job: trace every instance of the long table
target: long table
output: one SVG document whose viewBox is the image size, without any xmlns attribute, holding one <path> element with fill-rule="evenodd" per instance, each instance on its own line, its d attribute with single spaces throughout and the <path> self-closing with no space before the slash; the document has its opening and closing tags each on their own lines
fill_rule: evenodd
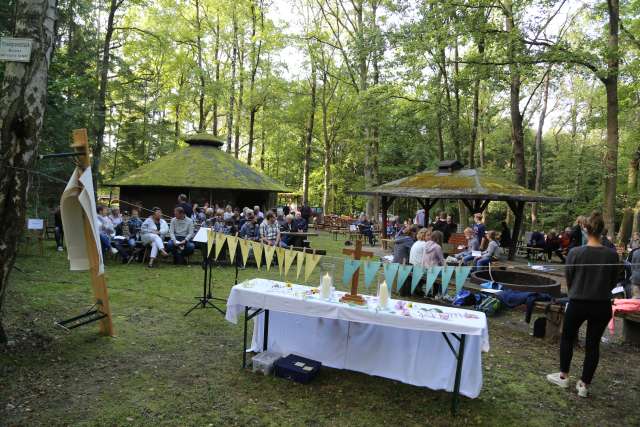
<svg viewBox="0 0 640 427">
<path fill-rule="evenodd" d="M 355 306 L 339 302 L 342 292 L 335 292 L 329 301 L 322 300 L 310 287 L 262 279 L 253 279 L 232 287 L 227 303 L 226 320 L 236 324 L 239 316 L 244 312 L 243 368 L 246 364 L 248 322 L 255 318 L 251 350 L 256 352 L 270 350 L 286 355 L 292 353 L 320 361 L 326 366 L 341 369 L 346 369 L 397 380 L 409 384 L 452 392 L 452 412 L 456 412 L 460 393 L 473 399 L 479 395 L 482 385 L 481 353 L 489 350 L 488 327 L 484 313 L 454 308 L 392 300 L 387 308 L 379 309 L 377 298 L 366 296 L 367 306 Z"/>
</svg>

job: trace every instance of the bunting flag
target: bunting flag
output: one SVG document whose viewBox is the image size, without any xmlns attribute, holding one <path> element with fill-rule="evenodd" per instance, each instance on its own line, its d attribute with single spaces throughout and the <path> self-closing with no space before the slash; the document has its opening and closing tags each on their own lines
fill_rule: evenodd
<svg viewBox="0 0 640 427">
<path fill-rule="evenodd" d="M 292 249 L 290 249 L 284 251 L 284 277 L 286 278 L 290 269 L 291 266 L 296 256 Z"/>
<path fill-rule="evenodd" d="M 458 266 L 460 267 L 456 267 L 455 286 L 456 284 L 456 294 L 459 293 L 463 286 L 467 278 L 471 271 L 471 266 Z"/>
<path fill-rule="evenodd" d="M 425 294 L 429 293 L 441 271 L 442 271 L 442 267 L 440 266 L 435 266 L 431 267 L 428 267 L 427 272 L 427 276 Z"/>
<path fill-rule="evenodd" d="M 396 289 L 397 292 L 400 292 L 400 290 L 406 281 L 414 266 L 410 265 L 400 265 L 398 271 Z"/>
<path fill-rule="evenodd" d="M 454 272 L 456 267 L 454 266 L 444 266 L 442 272 L 441 283 L 442 295 L 446 295 L 448 290 L 448 286 L 451 278 Z"/>
<path fill-rule="evenodd" d="M 321 255 L 309 253 L 305 253 L 305 282 L 308 282 L 310 277 L 317 265 L 321 258 Z"/>
<path fill-rule="evenodd" d="M 297 267 L 296 278 L 299 279 L 302 268 L 304 263 L 305 253 L 303 252 L 297 252 L 296 257 L 297 259 L 296 264 L 297 262 Z"/>
<path fill-rule="evenodd" d="M 226 240 L 226 235 L 222 233 L 216 233 L 215 240 L 215 260 L 217 260 Z"/>
<path fill-rule="evenodd" d="M 235 257 L 238 244 L 239 238 L 235 236 L 227 236 L 227 239 L 226 239 L 229 252 L 230 262 L 233 264 Z"/>
<path fill-rule="evenodd" d="M 242 256 L 243 266 L 246 267 L 247 259 L 248 261 L 249 249 L 249 245 L 250 241 L 243 239 L 239 239 L 238 243 L 239 243 L 241 255 Z"/>
<path fill-rule="evenodd" d="M 215 235 L 215 234 L 212 229 L 208 229 L 207 232 L 207 257 L 209 256 L 214 245 Z"/>
<path fill-rule="evenodd" d="M 384 272 L 385 280 L 389 289 L 389 292 L 391 292 L 393 288 L 394 279 L 398 270 L 400 265 L 397 263 L 388 263 L 384 264 Z"/>
<path fill-rule="evenodd" d="M 381 265 L 381 261 L 364 261 L 364 280 L 365 286 L 368 290 L 374 280 L 379 269 Z"/>
<path fill-rule="evenodd" d="M 253 250 L 253 254 L 256 261 L 256 265 L 258 270 L 259 270 L 261 265 L 262 259 L 263 248 L 263 244 L 259 242 L 255 242 L 253 241 L 251 242 L 250 243 L 251 247 Z"/>
<path fill-rule="evenodd" d="M 270 271 L 271 264 L 272 264 L 275 251 L 276 247 L 274 246 L 268 245 L 264 245 L 263 247 L 265 256 L 265 260 L 267 271 Z"/>
<path fill-rule="evenodd" d="M 282 276 L 283 274 L 285 259 L 285 249 L 281 247 L 277 247 L 275 250 L 277 257 L 279 271 L 279 275 Z"/>
<path fill-rule="evenodd" d="M 343 285 L 349 285 L 351 282 L 354 275 L 358 270 L 360 266 L 361 260 L 354 260 L 345 256 L 344 263 L 343 274 L 342 281 Z"/>
<path fill-rule="evenodd" d="M 416 266 L 413 266 L 412 276 L 411 287 L 411 294 L 413 294 L 424 274 L 424 268 L 418 265 L 414 265 Z"/>
</svg>

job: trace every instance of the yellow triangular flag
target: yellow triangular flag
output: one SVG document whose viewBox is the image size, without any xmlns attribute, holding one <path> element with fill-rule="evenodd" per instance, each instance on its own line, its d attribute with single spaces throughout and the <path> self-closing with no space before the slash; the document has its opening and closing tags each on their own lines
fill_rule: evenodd
<svg viewBox="0 0 640 427">
<path fill-rule="evenodd" d="M 221 251 L 222 247 L 223 247 L 226 240 L 226 235 L 222 233 L 216 233 L 215 240 L 215 260 L 217 260 Z"/>
<path fill-rule="evenodd" d="M 285 278 L 286 278 L 290 268 L 296 256 L 297 255 L 293 252 L 294 251 L 290 249 L 285 251 L 284 258 L 284 274 Z"/>
<path fill-rule="evenodd" d="M 227 236 L 227 242 L 229 253 L 230 258 L 230 262 L 233 263 L 235 258 L 237 246 L 238 244 L 238 237 L 234 236 Z"/>
<path fill-rule="evenodd" d="M 260 268 L 261 264 L 263 248 L 263 244 L 259 242 L 250 242 L 253 250 L 254 257 L 256 261 L 256 265 L 258 269 Z"/>
<path fill-rule="evenodd" d="M 302 270 L 302 268 L 304 261 L 305 257 L 305 253 L 303 252 L 298 252 L 297 255 L 297 269 L 296 278 L 299 279 L 300 274 Z"/>
<path fill-rule="evenodd" d="M 309 253 L 308 252 L 305 256 L 305 282 L 308 282 L 311 275 L 313 271 L 316 267 L 321 257 L 321 255 Z"/>
<path fill-rule="evenodd" d="M 209 256 L 214 244 L 215 235 L 212 229 L 208 229 L 207 232 L 207 257 Z"/>
<path fill-rule="evenodd" d="M 265 259 L 267 271 L 269 271 L 272 263 L 274 254 L 276 249 L 275 246 L 265 245 L 264 246 Z"/>
<path fill-rule="evenodd" d="M 249 245 L 250 241 L 243 239 L 239 239 L 238 243 L 239 243 L 242 258 L 243 264 L 246 268 L 247 259 L 248 261 L 249 249 Z"/>
<path fill-rule="evenodd" d="M 282 276 L 284 267 L 285 257 L 285 249 L 281 247 L 277 247 L 276 250 L 276 255 L 277 253 L 279 272 L 280 276 Z"/>
</svg>

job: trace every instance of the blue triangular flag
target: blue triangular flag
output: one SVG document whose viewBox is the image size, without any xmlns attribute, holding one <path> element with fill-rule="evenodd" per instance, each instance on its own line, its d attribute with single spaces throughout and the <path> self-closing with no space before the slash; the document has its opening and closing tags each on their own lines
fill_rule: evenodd
<svg viewBox="0 0 640 427">
<path fill-rule="evenodd" d="M 428 294 L 437 278 L 442 270 L 442 266 L 431 266 L 433 267 L 428 267 L 427 272 L 427 276 L 425 294 Z"/>
<path fill-rule="evenodd" d="M 368 289 L 375 278 L 376 274 L 381 266 L 381 261 L 365 261 L 364 266 L 364 277 L 365 287 Z"/>
<path fill-rule="evenodd" d="M 360 266 L 361 260 L 354 260 L 350 258 L 345 258 L 344 263 L 343 276 L 342 281 L 343 285 L 348 285 L 351 283 L 353 276 L 356 272 Z"/>
<path fill-rule="evenodd" d="M 393 285 L 394 279 L 399 268 L 399 264 L 397 263 L 388 263 L 384 264 L 384 272 L 385 280 L 387 284 L 390 293 L 392 291 L 392 287 Z"/>
<path fill-rule="evenodd" d="M 456 267 L 456 274 L 455 281 L 456 289 L 456 293 L 459 293 L 463 286 L 471 270 L 471 266 L 458 266 L 460 267 Z"/>
<path fill-rule="evenodd" d="M 454 266 L 445 266 L 444 268 L 443 266 L 441 281 L 442 295 L 446 295 L 448 289 L 447 289 L 451 278 L 454 272 L 456 267 Z"/>
<path fill-rule="evenodd" d="M 399 267 L 397 279 L 396 290 L 398 293 L 406 281 L 414 266 L 410 265 L 400 265 Z"/>
<path fill-rule="evenodd" d="M 424 274 L 424 268 L 418 265 L 414 265 L 416 266 L 413 266 L 412 276 L 411 289 L 411 294 L 413 294 L 414 293 L 417 286 L 422 278 Z"/>
</svg>

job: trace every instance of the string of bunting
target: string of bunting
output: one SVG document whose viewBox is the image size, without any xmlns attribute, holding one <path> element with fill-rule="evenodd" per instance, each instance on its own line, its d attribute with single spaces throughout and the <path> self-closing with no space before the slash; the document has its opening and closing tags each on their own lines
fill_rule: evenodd
<svg viewBox="0 0 640 427">
<path fill-rule="evenodd" d="M 382 267 L 384 278 L 390 290 L 402 288 L 410 276 L 412 295 L 424 277 L 425 281 L 425 289 L 428 293 L 439 276 L 442 288 L 445 294 L 455 273 L 454 281 L 456 293 L 460 291 L 471 271 L 471 266 L 437 266 L 425 268 L 420 266 L 408 265 L 396 263 L 383 263 L 379 261 L 365 260 L 355 260 L 349 257 L 344 257 L 342 284 L 350 283 L 354 274 L 361 268 L 364 272 L 364 285 L 368 290 Z M 323 255 L 307 252 L 303 252 L 267 245 L 260 242 L 250 241 L 234 236 L 227 235 L 209 230 L 207 234 L 207 254 L 214 250 L 214 257 L 217 261 L 226 243 L 229 253 L 230 261 L 234 262 L 237 250 L 239 246 L 242 265 L 246 266 L 250 253 L 253 252 L 257 268 L 261 268 L 263 253 L 267 270 L 269 272 L 275 257 L 277 261 L 279 274 L 287 279 L 294 261 L 296 265 L 296 279 L 299 279 L 302 272 L 305 282 L 308 282 Z"/>
</svg>

